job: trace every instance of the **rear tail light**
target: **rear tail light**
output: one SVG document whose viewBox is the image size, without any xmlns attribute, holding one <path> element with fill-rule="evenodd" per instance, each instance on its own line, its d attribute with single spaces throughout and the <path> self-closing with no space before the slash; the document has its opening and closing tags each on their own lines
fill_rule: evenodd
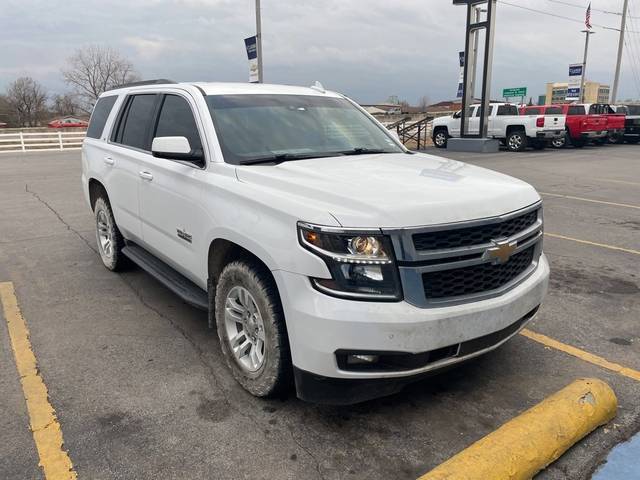
<svg viewBox="0 0 640 480">
<path fill-rule="evenodd" d="M 536 121 L 536 126 L 539 127 L 544 127 L 545 121 L 545 117 L 538 117 Z"/>
</svg>

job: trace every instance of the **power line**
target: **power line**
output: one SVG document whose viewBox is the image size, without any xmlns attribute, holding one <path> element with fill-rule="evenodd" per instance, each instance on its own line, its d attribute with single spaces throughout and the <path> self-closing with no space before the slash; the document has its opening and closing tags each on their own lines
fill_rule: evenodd
<svg viewBox="0 0 640 480">
<path fill-rule="evenodd" d="M 541 14 L 565 20 L 584 25 L 584 21 L 562 15 L 557 14 L 541 10 L 531 8 L 507 2 L 503 0 L 498 0 L 501 4 Z M 620 32 L 620 29 L 612 27 L 596 24 L 591 24 L 595 27 L 613 31 Z M 628 30 L 627 33 L 640 33 L 640 32 L 636 31 L 632 31 Z"/>
<path fill-rule="evenodd" d="M 550 2 L 582 9 L 582 10 L 586 10 L 586 7 L 584 5 L 580 5 L 560 0 L 546 0 Z M 598 9 L 596 8 L 592 8 L 592 11 L 596 11 L 602 13 L 620 16 L 623 14 L 621 12 L 617 12 Z"/>
</svg>

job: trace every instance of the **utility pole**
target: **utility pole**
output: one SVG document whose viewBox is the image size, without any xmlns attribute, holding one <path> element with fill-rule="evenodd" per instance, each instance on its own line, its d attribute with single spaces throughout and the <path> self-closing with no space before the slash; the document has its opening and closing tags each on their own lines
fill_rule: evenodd
<svg viewBox="0 0 640 480">
<path fill-rule="evenodd" d="M 619 41 L 617 57 L 617 61 L 611 98 L 610 103 L 615 104 L 616 100 L 621 66 L 622 56 L 624 44 L 624 40 L 626 27 L 626 22 L 628 6 L 628 0 L 624 0 L 624 4 L 623 8 L 621 24 Z"/>
<path fill-rule="evenodd" d="M 257 50 L 258 72 L 258 83 L 263 83 L 263 68 L 262 45 L 261 20 L 261 15 L 260 0 L 256 0 L 256 38 Z"/>
<path fill-rule="evenodd" d="M 589 41 L 589 36 L 595 33 L 587 29 L 582 31 L 585 35 L 585 44 L 583 62 L 581 82 L 580 89 L 580 103 L 584 103 L 585 93 L 585 86 L 586 70 L 587 60 Z"/>
</svg>

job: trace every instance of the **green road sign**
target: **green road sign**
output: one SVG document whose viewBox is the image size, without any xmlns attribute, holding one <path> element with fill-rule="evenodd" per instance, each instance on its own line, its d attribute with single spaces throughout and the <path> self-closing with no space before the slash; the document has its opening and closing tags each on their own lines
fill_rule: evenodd
<svg viewBox="0 0 640 480">
<path fill-rule="evenodd" d="M 514 88 L 510 88 L 504 89 L 503 90 L 502 96 L 505 98 L 514 97 L 523 97 L 527 95 L 527 87 L 518 87 Z"/>
</svg>

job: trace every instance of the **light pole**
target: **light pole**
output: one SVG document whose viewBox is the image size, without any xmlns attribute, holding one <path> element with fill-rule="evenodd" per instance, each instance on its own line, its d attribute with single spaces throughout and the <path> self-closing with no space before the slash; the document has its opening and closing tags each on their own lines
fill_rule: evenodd
<svg viewBox="0 0 640 480">
<path fill-rule="evenodd" d="M 585 88 L 586 68 L 588 52 L 589 40 L 589 36 L 596 33 L 589 30 L 583 30 L 582 33 L 585 33 L 585 42 L 583 62 L 582 71 L 581 83 L 580 88 L 580 103 L 584 103 L 585 93 Z"/>
<path fill-rule="evenodd" d="M 615 104 L 616 100 L 621 66 L 622 56 L 624 44 L 624 39 L 626 27 L 626 22 L 628 6 L 628 0 L 624 0 L 619 41 L 617 57 L 617 61 L 612 92 L 611 97 L 611 103 Z"/>
<path fill-rule="evenodd" d="M 263 83 L 263 69 L 262 46 L 261 21 L 261 15 L 260 0 L 256 0 L 256 40 L 257 50 L 258 72 L 258 83 Z"/>
</svg>

